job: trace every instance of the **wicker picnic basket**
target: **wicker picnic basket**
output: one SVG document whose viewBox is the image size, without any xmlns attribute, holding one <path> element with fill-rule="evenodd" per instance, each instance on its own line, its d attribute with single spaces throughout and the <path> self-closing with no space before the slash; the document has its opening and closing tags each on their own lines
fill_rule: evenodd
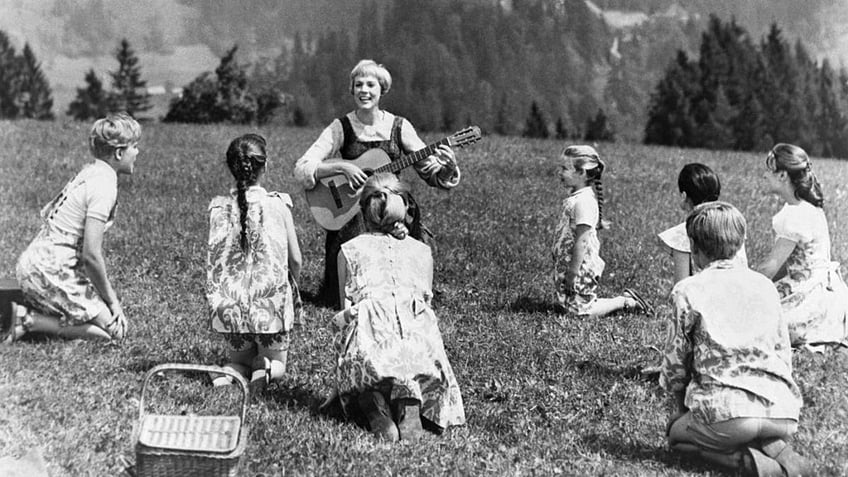
<svg viewBox="0 0 848 477">
<path fill-rule="evenodd" d="M 237 476 L 239 460 L 245 449 L 247 432 L 244 424 L 247 406 L 248 388 L 243 377 L 232 371 L 212 366 L 181 364 L 163 364 L 154 367 L 148 372 L 143 384 L 139 406 L 139 420 L 135 428 L 136 472 L 138 477 L 193 476 Z M 145 410 L 145 391 L 153 377 L 167 371 L 200 372 L 224 374 L 232 377 L 238 384 L 242 393 L 241 412 L 239 416 L 209 416 L 148 414 Z"/>
</svg>

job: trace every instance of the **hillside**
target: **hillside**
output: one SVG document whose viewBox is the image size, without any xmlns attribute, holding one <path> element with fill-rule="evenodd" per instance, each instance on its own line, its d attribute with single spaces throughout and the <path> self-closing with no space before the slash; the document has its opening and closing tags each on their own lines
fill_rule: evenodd
<svg viewBox="0 0 848 477">
<path fill-rule="evenodd" d="M 375 3 L 382 8 L 388 0 L 367 1 L 299 0 L 244 2 L 187 0 L 152 0 L 142 3 L 126 0 L 81 0 L 72 7 L 55 0 L 0 0 L 0 29 L 9 34 L 18 47 L 29 42 L 43 66 L 54 92 L 54 111 L 61 116 L 75 93 L 75 88 L 82 86 L 85 71 L 92 67 L 105 79 L 115 64 L 111 54 L 121 37 L 127 37 L 140 56 L 143 75 L 149 86 L 182 86 L 204 71 L 214 69 L 221 54 L 233 44 L 239 44 L 241 61 L 255 61 L 276 56 L 289 47 L 296 31 L 311 37 L 329 30 L 355 31 L 359 26 L 361 5 Z M 600 102 L 610 69 L 603 64 L 633 55 L 645 56 L 647 50 L 653 58 L 631 74 L 638 79 L 639 103 L 644 103 L 656 79 L 675 49 L 696 50 L 699 28 L 711 11 L 725 18 L 734 17 L 756 37 L 762 36 L 771 22 L 779 22 L 791 42 L 800 37 L 817 58 L 829 57 L 835 65 L 848 63 L 848 25 L 836 20 L 848 16 L 848 2 L 821 0 L 799 3 L 792 0 L 769 1 L 768 13 L 762 13 L 761 2 L 724 0 L 695 1 L 691 0 L 563 0 L 560 4 L 566 15 L 578 2 L 585 3 L 607 26 L 609 37 L 604 37 L 602 50 L 610 53 L 599 58 L 598 81 L 594 96 Z M 508 13 L 519 0 L 466 0 L 470 2 L 499 4 Z M 159 101 L 155 116 L 165 107 L 166 101 Z"/>
</svg>

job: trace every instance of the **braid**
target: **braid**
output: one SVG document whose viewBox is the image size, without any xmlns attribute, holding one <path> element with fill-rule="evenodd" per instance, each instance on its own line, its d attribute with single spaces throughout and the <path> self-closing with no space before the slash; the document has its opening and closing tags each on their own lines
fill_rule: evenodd
<svg viewBox="0 0 848 477">
<path fill-rule="evenodd" d="M 597 152 L 593 147 L 585 145 L 572 145 L 567 147 L 563 150 L 562 157 L 572 159 L 575 169 L 584 171 L 586 175 L 587 181 L 591 181 L 595 193 L 598 206 L 599 215 L 596 229 L 604 229 L 608 228 L 608 222 L 603 220 L 603 208 L 604 204 L 603 187 L 601 178 L 606 165 L 600 158 Z"/>
<path fill-rule="evenodd" d="M 249 249 L 249 241 L 247 236 L 248 216 L 248 205 L 246 197 L 246 191 L 248 186 L 246 181 L 242 180 L 237 180 L 237 202 L 240 214 L 240 238 L 239 242 L 242 252 L 246 253 Z"/>
<path fill-rule="evenodd" d="M 598 205 L 599 213 L 599 218 L 597 226 L 597 229 L 600 230 L 608 228 L 608 227 L 604 220 L 603 215 L 604 201 L 603 186 L 602 181 L 600 176 L 599 176 L 593 180 L 593 188 L 595 192 Z"/>
<path fill-rule="evenodd" d="M 265 144 L 264 137 L 251 133 L 237 138 L 231 142 L 226 154 L 228 167 L 236 180 L 237 194 L 237 203 L 240 214 L 240 237 L 239 242 L 241 250 L 245 253 L 250 249 L 248 212 L 249 205 L 246 197 L 247 189 L 256 183 L 259 175 L 264 169 L 266 161 Z"/>
</svg>

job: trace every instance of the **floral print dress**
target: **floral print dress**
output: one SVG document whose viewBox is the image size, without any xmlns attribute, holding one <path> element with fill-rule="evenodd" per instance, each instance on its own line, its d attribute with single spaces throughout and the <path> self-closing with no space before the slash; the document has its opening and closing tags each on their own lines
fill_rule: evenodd
<svg viewBox="0 0 848 477">
<path fill-rule="evenodd" d="M 389 393 L 391 399 L 412 398 L 421 401 L 421 416 L 443 429 L 466 422 L 460 389 L 445 351 L 437 319 L 430 304 L 433 263 L 430 248 L 413 238 L 398 240 L 388 235 L 366 233 L 343 244 L 342 249 L 347 265 L 345 295 L 354 304 L 345 312 L 339 313 L 333 321 L 335 329 L 336 368 L 335 373 L 336 389 L 346 413 L 358 393 L 369 388 Z"/>
<path fill-rule="evenodd" d="M 210 223 L 208 246 L 206 295 L 210 314 L 210 324 L 213 331 L 230 334 L 275 334 L 291 330 L 294 322 L 294 310 L 292 289 L 288 277 L 288 244 L 283 212 L 284 207 L 292 207 L 291 198 L 286 194 L 265 191 L 262 187 L 254 186 L 247 189 L 249 253 L 243 253 L 240 244 L 240 214 L 234 191 L 228 196 L 215 197 L 209 205 Z"/>
<path fill-rule="evenodd" d="M 598 281 L 605 267 L 605 263 L 599 255 L 600 244 L 596 230 L 599 219 L 599 210 L 594 191 L 591 187 L 584 187 L 573 193 L 563 201 L 562 214 L 556 229 L 556 238 L 553 249 L 554 269 L 554 277 L 557 300 L 570 313 L 581 315 L 588 314 L 597 297 Z M 577 226 L 582 224 L 591 227 L 586 235 L 586 251 L 572 289 L 566 285 L 566 277 L 572 258 Z"/>
<path fill-rule="evenodd" d="M 787 239 L 797 244 L 785 263 L 786 274 L 775 282 L 789 326 L 790 337 L 794 345 L 812 345 L 832 343 L 845 343 L 848 336 L 848 321 L 845 316 L 848 311 L 848 290 L 840 274 L 838 262 L 831 262 L 829 232 L 824 210 L 802 200 L 797 204 L 785 204 L 781 211 L 773 217 L 772 224 L 777 237 Z"/>
</svg>

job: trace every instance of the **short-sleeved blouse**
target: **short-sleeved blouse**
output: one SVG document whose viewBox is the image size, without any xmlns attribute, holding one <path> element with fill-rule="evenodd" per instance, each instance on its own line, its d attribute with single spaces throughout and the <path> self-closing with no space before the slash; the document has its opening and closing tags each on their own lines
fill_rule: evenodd
<svg viewBox="0 0 848 477">
<path fill-rule="evenodd" d="M 600 245 L 596 229 L 599 222 L 600 211 L 594 191 L 591 187 L 584 187 L 574 192 L 564 200 L 560 220 L 556 228 L 556 240 L 554 246 L 555 262 L 563 267 L 570 263 L 576 234 L 577 225 L 589 225 L 589 231 L 586 238 L 588 246 L 584 260 L 590 263 L 594 263 L 598 257 Z M 602 268 L 596 273 L 601 274 Z M 593 269 L 597 267 L 589 267 Z"/>
<path fill-rule="evenodd" d="M 109 164 L 98 159 L 83 168 L 63 189 L 57 196 L 42 209 L 41 215 L 50 230 L 76 237 L 83 237 L 86 218 L 93 218 L 107 223 L 107 228 L 111 225 L 117 201 L 117 173 Z"/>
<path fill-rule="evenodd" d="M 658 234 L 659 239 L 665 246 L 671 250 L 691 255 L 691 248 L 689 238 L 686 229 L 686 223 L 682 222 Z M 734 258 L 735 263 L 744 267 L 748 266 L 747 254 L 744 243 L 737 252 Z M 700 270 L 690 256 L 690 268 L 693 273 Z"/>
<path fill-rule="evenodd" d="M 803 200 L 796 204 L 787 204 L 772 218 L 772 225 L 777 238 L 784 238 L 797 244 L 786 263 L 787 276 L 800 276 L 809 275 L 809 270 L 820 268 L 826 268 L 830 262 L 830 245 L 829 231 L 825 214 L 822 209 Z"/>
</svg>

